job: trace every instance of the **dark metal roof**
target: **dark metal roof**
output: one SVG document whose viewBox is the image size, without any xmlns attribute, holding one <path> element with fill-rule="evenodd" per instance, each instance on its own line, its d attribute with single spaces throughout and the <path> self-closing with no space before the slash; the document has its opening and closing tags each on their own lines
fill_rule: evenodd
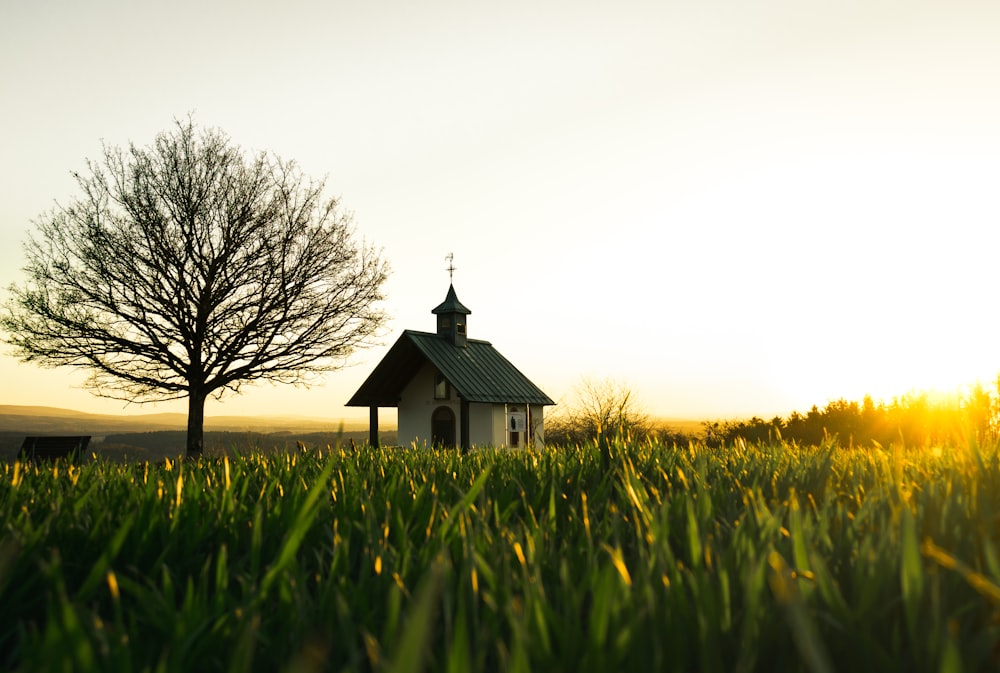
<svg viewBox="0 0 1000 673">
<path fill-rule="evenodd" d="M 445 314 L 452 313 L 471 314 L 471 311 L 460 302 L 454 289 L 453 285 L 450 285 L 445 301 L 432 310 L 432 314 Z"/>
<path fill-rule="evenodd" d="M 406 330 L 346 405 L 397 407 L 402 391 L 425 362 L 429 362 L 441 372 L 460 397 L 470 402 L 536 404 L 551 405 L 555 402 L 529 380 L 487 341 L 468 339 L 465 347 L 455 346 L 449 340 L 436 334 Z"/>
</svg>

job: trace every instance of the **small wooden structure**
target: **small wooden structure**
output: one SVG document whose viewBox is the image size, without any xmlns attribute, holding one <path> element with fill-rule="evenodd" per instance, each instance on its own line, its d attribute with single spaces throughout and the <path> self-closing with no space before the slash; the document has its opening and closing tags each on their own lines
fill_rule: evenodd
<svg viewBox="0 0 1000 673">
<path fill-rule="evenodd" d="M 26 436 L 23 442 L 18 455 L 19 460 L 39 462 L 60 459 L 75 460 L 83 456 L 90 442 L 91 436 Z"/>
<path fill-rule="evenodd" d="M 445 301 L 431 311 L 437 318 L 437 333 L 405 330 L 346 406 L 367 406 L 370 410 L 370 444 L 378 445 L 378 407 L 398 408 L 398 438 L 401 445 L 419 444 L 430 446 L 459 447 L 466 450 L 473 446 L 501 446 L 520 448 L 544 443 L 543 408 L 555 403 L 505 358 L 487 341 L 469 338 L 467 332 L 467 316 L 472 312 L 458 300 L 454 287 L 450 284 Z"/>
</svg>

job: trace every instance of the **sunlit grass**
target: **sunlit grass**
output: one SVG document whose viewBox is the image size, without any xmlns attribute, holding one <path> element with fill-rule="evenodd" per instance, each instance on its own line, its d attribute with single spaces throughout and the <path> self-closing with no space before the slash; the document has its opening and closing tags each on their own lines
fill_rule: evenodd
<svg viewBox="0 0 1000 673">
<path fill-rule="evenodd" d="M 996 445 L 940 451 L 737 443 L 723 449 L 611 441 L 595 446 L 525 452 L 479 451 L 468 453 L 369 448 L 127 465 L 0 465 L 0 669 L 42 670 L 323 670 L 460 671 L 493 670 L 597 671 L 620 670 L 983 670 L 1000 665 L 1000 518 L 1000 460 Z"/>
</svg>

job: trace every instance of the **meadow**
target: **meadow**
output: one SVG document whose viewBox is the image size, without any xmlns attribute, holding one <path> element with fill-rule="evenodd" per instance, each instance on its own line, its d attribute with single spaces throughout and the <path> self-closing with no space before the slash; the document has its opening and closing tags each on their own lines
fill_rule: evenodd
<svg viewBox="0 0 1000 673">
<path fill-rule="evenodd" d="M 489 449 L 470 452 L 335 447 L 265 455 L 259 453 L 163 463 L 3 464 L 0 473 L 0 669 L 20 671 L 625 671 L 982 671 L 1000 668 L 1000 452 L 995 444 L 915 449 L 737 441 L 722 447 L 618 440 L 516 453 Z"/>
</svg>

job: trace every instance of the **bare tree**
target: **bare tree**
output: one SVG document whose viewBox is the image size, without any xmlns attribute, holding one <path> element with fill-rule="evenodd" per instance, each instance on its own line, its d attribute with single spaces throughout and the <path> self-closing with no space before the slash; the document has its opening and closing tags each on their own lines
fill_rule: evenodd
<svg viewBox="0 0 1000 673">
<path fill-rule="evenodd" d="M 612 437 L 619 435 L 638 439 L 648 436 L 652 428 L 649 418 L 639 407 L 630 389 L 624 384 L 611 379 L 597 380 L 585 378 L 574 389 L 573 399 L 563 408 L 559 408 L 551 418 L 546 418 L 546 438 L 549 443 L 581 444 L 602 435 Z"/>
<path fill-rule="evenodd" d="M 71 366 L 90 370 L 89 385 L 97 395 L 134 402 L 189 398 L 187 456 L 202 454 L 205 401 L 252 381 L 309 384 L 317 373 L 340 369 L 354 350 L 370 344 L 386 317 L 378 307 L 389 268 L 372 247 L 354 242 L 350 216 L 339 211 L 337 199 L 323 197 L 324 183 L 305 178 L 295 164 L 266 153 L 248 156 L 218 129 L 199 130 L 190 118 L 158 136 L 150 147 L 105 148 L 100 161 L 87 161 L 87 172 L 73 174 L 83 195 L 34 221 L 37 230 L 25 245 L 27 283 L 12 286 L 0 320 L 0 327 L 19 358 L 46 366 Z"/>
</svg>

